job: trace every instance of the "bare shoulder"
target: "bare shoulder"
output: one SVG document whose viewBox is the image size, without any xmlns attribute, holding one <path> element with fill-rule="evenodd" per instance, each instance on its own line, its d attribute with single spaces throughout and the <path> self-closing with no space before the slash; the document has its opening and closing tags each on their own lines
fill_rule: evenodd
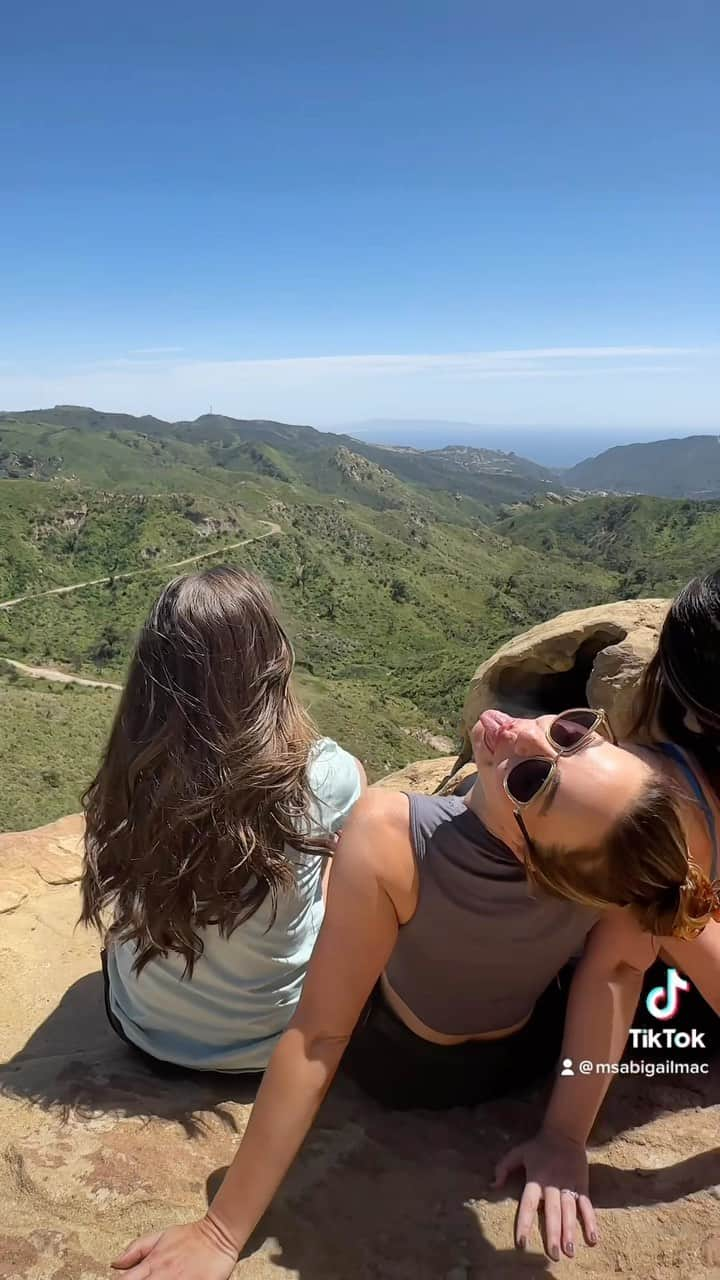
<svg viewBox="0 0 720 1280">
<path fill-rule="evenodd" d="M 588 938 L 586 949 L 591 959 L 603 966 L 610 965 L 622 965 L 643 973 L 657 958 L 659 945 L 655 936 L 645 931 L 628 908 L 615 907 L 606 911 L 592 930 Z"/>
<path fill-rule="evenodd" d="M 403 835 L 409 838 L 409 800 L 406 794 L 373 787 L 369 787 L 361 796 L 354 807 L 350 818 L 344 830 L 343 836 L 359 832 L 365 835 L 386 836 L 390 838 Z"/>
<path fill-rule="evenodd" d="M 378 788 L 369 788 L 358 800 L 342 833 L 334 859 L 338 866 L 348 869 L 361 867 L 383 885 L 396 904 L 406 904 L 408 895 L 412 896 L 416 872 L 410 836 L 409 800 L 407 795 Z"/>
</svg>

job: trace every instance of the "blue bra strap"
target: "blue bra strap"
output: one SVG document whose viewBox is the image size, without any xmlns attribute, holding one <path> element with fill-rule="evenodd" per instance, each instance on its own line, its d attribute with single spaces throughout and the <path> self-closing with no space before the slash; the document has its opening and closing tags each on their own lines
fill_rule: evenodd
<svg viewBox="0 0 720 1280">
<path fill-rule="evenodd" d="M 713 858 L 711 874 L 711 879 L 719 876 L 719 855 L 717 829 L 714 813 L 709 804 L 698 779 L 681 748 L 669 741 L 656 744 L 658 750 L 675 761 L 682 769 L 704 813 L 711 836 L 713 847 Z"/>
</svg>

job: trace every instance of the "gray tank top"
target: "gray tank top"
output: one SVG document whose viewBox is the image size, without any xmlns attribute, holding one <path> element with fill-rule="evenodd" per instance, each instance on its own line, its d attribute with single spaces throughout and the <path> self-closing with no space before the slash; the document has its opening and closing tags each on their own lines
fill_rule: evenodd
<svg viewBox="0 0 720 1280">
<path fill-rule="evenodd" d="M 520 861 L 509 848 L 490 833 L 461 797 L 409 795 L 411 836 L 419 875 L 419 901 L 412 919 L 402 928 L 385 973 L 396 993 L 427 1027 L 446 1035 L 471 1035 L 510 1027 L 526 1017 L 545 988 L 572 956 L 581 953 L 587 934 L 599 918 L 597 912 L 531 888 Z"/>
</svg>

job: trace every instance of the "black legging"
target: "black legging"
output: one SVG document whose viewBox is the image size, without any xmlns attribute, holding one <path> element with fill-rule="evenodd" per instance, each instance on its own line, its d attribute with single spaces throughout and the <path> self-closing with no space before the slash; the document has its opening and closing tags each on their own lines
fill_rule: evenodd
<svg viewBox="0 0 720 1280">
<path fill-rule="evenodd" d="M 383 1105 L 396 1109 L 420 1108 L 443 1109 L 455 1106 L 471 1106 L 512 1091 L 548 1074 L 557 1062 L 561 1046 L 568 990 L 572 972 L 568 967 L 542 994 L 528 1022 L 519 1031 L 497 1040 L 474 1041 L 448 1046 L 429 1042 L 412 1033 L 389 1008 L 378 984 L 357 1026 L 344 1059 L 344 1070 L 369 1094 Z"/>
</svg>

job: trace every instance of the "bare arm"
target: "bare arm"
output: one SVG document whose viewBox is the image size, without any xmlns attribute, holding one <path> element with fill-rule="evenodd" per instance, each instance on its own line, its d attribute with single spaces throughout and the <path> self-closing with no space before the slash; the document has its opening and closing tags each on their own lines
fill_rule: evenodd
<svg viewBox="0 0 720 1280">
<path fill-rule="evenodd" d="M 657 948 L 626 911 L 613 911 L 597 924 L 590 935 L 571 986 L 561 1057 L 572 1058 L 575 1074 L 565 1077 L 558 1074 L 541 1129 L 536 1137 L 509 1152 L 498 1165 L 496 1183 L 501 1185 L 511 1170 L 522 1166 L 526 1176 L 516 1226 L 516 1241 L 524 1248 L 542 1199 L 544 1203 L 546 1246 L 551 1257 L 559 1259 L 561 1247 L 567 1256 L 573 1256 L 578 1212 L 589 1244 L 597 1242 L 597 1224 L 589 1193 L 589 1176 L 585 1144 L 613 1075 L 595 1071 L 582 1075 L 577 1068 L 580 1061 L 617 1063 L 622 1055 L 640 993 L 644 973 L 655 957 Z M 561 1194 L 565 1188 L 577 1193 L 578 1198 Z"/>
<path fill-rule="evenodd" d="M 257 1222 L 268 1207 L 309 1130 L 336 1071 L 362 1009 L 395 944 L 400 921 L 411 915 L 415 870 L 408 832 L 407 798 L 387 792 L 365 794 L 355 806 L 334 857 L 326 913 L 296 1013 L 272 1056 L 240 1146 L 206 1217 L 200 1221 L 137 1240 L 114 1265 L 125 1271 L 131 1280 L 228 1280 L 237 1258 Z"/>
<path fill-rule="evenodd" d="M 626 911 L 615 911 L 607 915 L 592 931 L 574 977 L 569 996 L 561 1057 L 572 1058 L 576 1075 L 567 1077 L 558 1076 L 545 1115 L 544 1128 L 585 1145 L 613 1076 L 596 1071 L 583 1075 L 577 1070 L 580 1062 L 617 1064 L 622 1056 L 637 1006 L 645 972 L 657 957 L 657 946 Z"/>
<path fill-rule="evenodd" d="M 674 938 L 662 940 L 662 957 L 668 957 L 672 964 L 692 981 L 716 1014 L 720 1015 L 720 923 L 711 920 L 697 939 L 690 941 Z"/>
<path fill-rule="evenodd" d="M 343 834 L 332 866 L 325 919 L 319 936 L 297 1012 L 275 1050 L 260 1089 L 241 1145 L 211 1208 L 211 1216 L 218 1220 L 240 1251 L 275 1194 L 310 1127 L 335 1074 L 361 1012 L 392 951 L 399 924 L 395 907 L 377 871 L 380 860 L 370 847 L 378 841 L 377 821 L 358 806 Z"/>
</svg>

